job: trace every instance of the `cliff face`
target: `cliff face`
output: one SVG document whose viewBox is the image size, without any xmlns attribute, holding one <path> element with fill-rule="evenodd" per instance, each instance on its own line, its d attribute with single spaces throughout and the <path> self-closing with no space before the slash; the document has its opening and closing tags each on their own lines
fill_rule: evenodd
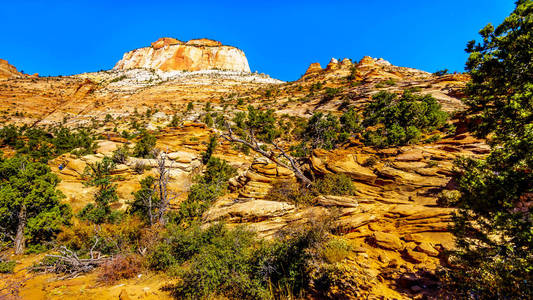
<svg viewBox="0 0 533 300">
<path fill-rule="evenodd" d="M 114 69 L 121 70 L 140 68 L 158 69 L 164 71 L 195 71 L 215 69 L 250 73 L 250 70 L 247 59 L 243 51 L 234 47 L 222 45 L 220 42 L 206 39 L 197 39 L 184 42 L 171 38 L 161 38 L 149 47 L 141 48 L 125 53 L 122 59 L 115 65 Z"/>
<path fill-rule="evenodd" d="M 9 78 L 13 77 L 22 76 L 22 74 L 18 72 L 16 68 L 8 63 L 6 60 L 0 59 L 0 80 Z"/>
</svg>

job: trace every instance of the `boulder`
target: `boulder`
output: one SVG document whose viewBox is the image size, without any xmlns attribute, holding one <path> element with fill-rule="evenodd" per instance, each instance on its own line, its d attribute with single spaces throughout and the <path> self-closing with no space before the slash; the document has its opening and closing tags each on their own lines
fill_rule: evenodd
<svg viewBox="0 0 533 300">
<path fill-rule="evenodd" d="M 404 246 L 401 240 L 395 235 L 390 233 L 380 232 L 374 232 L 372 235 L 372 240 L 377 246 L 388 250 L 399 251 L 403 250 Z"/>
<path fill-rule="evenodd" d="M 315 149 L 310 159 L 312 167 L 317 171 L 324 174 L 333 173 L 345 174 L 355 180 L 365 182 L 374 183 L 377 176 L 371 169 L 361 166 L 357 161 L 357 157 L 352 153 L 348 153 L 337 151 L 338 152 L 332 151 L 332 152 L 320 149 Z"/>
<path fill-rule="evenodd" d="M 318 195 L 313 201 L 319 205 L 329 207 L 329 206 L 342 207 L 355 207 L 359 206 L 357 200 L 353 197 L 344 196 L 324 195 Z"/>
<path fill-rule="evenodd" d="M 215 207 L 207 211 L 204 216 L 204 220 L 209 222 L 223 219 L 236 218 L 241 220 L 252 221 L 262 220 L 270 218 L 282 216 L 295 209 L 294 205 L 289 203 L 263 200 L 251 200 L 244 202 L 239 202 L 223 207 Z"/>
<path fill-rule="evenodd" d="M 431 256 L 435 257 L 439 255 L 439 251 L 434 248 L 431 243 L 430 243 L 426 241 L 422 241 L 415 249 L 415 250 L 426 254 L 429 256 Z"/>
<path fill-rule="evenodd" d="M 424 157 L 421 151 L 413 150 L 412 151 L 408 151 L 403 153 L 399 155 L 395 158 L 396 161 L 405 162 L 415 161 L 419 161 L 424 159 Z"/>
<path fill-rule="evenodd" d="M 425 262 L 428 258 L 424 253 L 418 252 L 408 249 L 406 249 L 404 254 L 406 259 L 407 259 L 412 262 L 417 264 Z"/>
</svg>

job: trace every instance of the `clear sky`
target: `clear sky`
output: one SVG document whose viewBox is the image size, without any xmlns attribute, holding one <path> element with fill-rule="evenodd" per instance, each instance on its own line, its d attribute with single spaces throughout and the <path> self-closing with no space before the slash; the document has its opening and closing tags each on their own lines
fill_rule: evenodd
<svg viewBox="0 0 533 300">
<path fill-rule="evenodd" d="M 42 75 L 66 75 L 112 68 L 126 51 L 147 46 L 160 37 L 174 37 L 181 40 L 206 37 L 244 50 L 252 70 L 262 72 L 283 80 L 297 80 L 311 62 L 320 62 L 324 68 L 331 57 L 359 59 L 366 55 L 383 58 L 396 65 L 416 68 L 432 72 L 444 68 L 454 71 L 463 71 L 466 58 L 464 51 L 467 41 L 477 38 L 479 29 L 488 23 L 499 24 L 514 9 L 514 0 L 393 0 L 311 1 L 213 1 L 209 0 L 169 1 L 97 1 L 54 1 L 2 0 L 0 14 L 0 57 L 27 73 L 38 73 Z"/>
</svg>

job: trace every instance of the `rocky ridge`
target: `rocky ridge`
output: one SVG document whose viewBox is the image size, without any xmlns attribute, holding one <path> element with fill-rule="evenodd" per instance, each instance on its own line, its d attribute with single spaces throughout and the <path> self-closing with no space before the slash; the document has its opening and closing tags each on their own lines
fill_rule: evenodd
<svg viewBox="0 0 533 300">
<path fill-rule="evenodd" d="M 234 47 L 223 45 L 219 42 L 207 39 L 194 39 L 187 42 L 182 42 L 176 39 L 170 38 L 161 38 L 149 47 L 141 48 L 133 50 L 124 54 L 123 58 L 115 65 L 114 70 L 123 70 L 141 68 L 154 69 L 158 69 L 162 71 L 182 71 L 219 70 L 224 70 L 250 73 L 250 69 L 245 55 L 243 51 Z"/>
</svg>

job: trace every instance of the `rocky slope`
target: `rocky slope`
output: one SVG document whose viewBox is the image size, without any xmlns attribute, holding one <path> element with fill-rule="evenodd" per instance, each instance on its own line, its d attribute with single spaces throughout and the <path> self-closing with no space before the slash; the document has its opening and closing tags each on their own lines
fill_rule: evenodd
<svg viewBox="0 0 533 300">
<path fill-rule="evenodd" d="M 157 69 L 164 71 L 189 71 L 212 70 L 225 70 L 250 73 L 250 69 L 244 52 L 234 47 L 222 45 L 220 42 L 207 39 L 195 39 L 185 42 L 180 41 L 172 38 L 161 38 L 149 47 L 141 48 L 125 53 L 123 57 L 114 67 L 115 70 L 123 70 L 139 68 Z"/>
<path fill-rule="evenodd" d="M 92 189 L 84 186 L 81 175 L 87 163 L 100 159 L 124 143 L 132 147 L 135 142 L 120 138 L 112 129 L 129 129 L 130 122 L 140 120 L 157 135 L 157 146 L 166 151 L 171 162 L 171 189 L 181 195 L 170 204 L 175 208 L 185 196 L 192 179 L 200 170 L 200 159 L 211 134 L 221 131 L 201 124 L 205 103 L 211 103 L 211 111 L 231 118 L 235 113 L 246 110 L 248 104 L 263 108 L 272 108 L 276 114 L 307 118 L 318 110 L 337 114 L 349 105 L 361 111 L 374 94 L 382 90 L 401 93 L 407 91 L 433 95 L 448 112 L 462 111 L 461 91 L 469 78 L 461 74 L 437 76 L 418 70 L 395 66 L 383 60 L 365 57 L 358 62 L 333 59 L 325 69 L 313 63 L 299 81 L 284 83 L 264 75 L 214 70 L 189 72 L 142 69 L 131 69 L 122 65 L 110 71 L 51 78 L 12 78 L 0 83 L 0 104 L 4 110 L 2 122 L 24 124 L 49 124 L 63 121 L 72 127 L 95 120 L 100 121 L 98 129 L 103 135 L 96 154 L 79 157 L 69 154 L 63 155 L 50 162 L 50 167 L 61 179 L 60 188 L 76 212 L 92 200 Z M 454 247 L 453 236 L 447 231 L 454 209 L 439 207 L 437 200 L 439 194 L 453 188 L 451 177 L 454 159 L 459 155 L 476 156 L 487 154 L 488 146 L 465 131 L 462 120 L 452 119 L 458 129 L 456 133 L 437 142 L 380 150 L 365 146 L 356 138 L 334 150 L 315 150 L 303 168 L 314 174 L 342 173 L 349 176 L 357 188 L 356 196 L 346 197 L 324 195 L 316 198 L 311 206 L 296 206 L 291 203 L 267 200 L 266 196 L 276 181 L 295 181 L 292 171 L 279 167 L 254 153 L 244 154 L 223 140 L 213 155 L 227 160 L 238 169 L 238 175 L 231 179 L 231 193 L 219 199 L 203 216 L 204 224 L 223 221 L 230 226 L 247 225 L 268 239 L 281 229 L 327 215 L 334 215 L 337 234 L 352 246 L 351 254 L 342 262 L 347 274 L 361 275 L 357 282 L 365 288 L 369 296 L 378 299 L 402 299 L 431 297 L 439 285 L 435 277 L 435 270 L 446 261 L 445 251 Z M 116 299 L 119 294 L 140 297 L 165 297 L 169 295 L 157 290 L 166 279 L 144 273 L 140 278 L 120 282 L 107 290 L 92 283 L 95 275 L 88 275 L 60 284 L 46 284 L 47 277 L 41 275 L 29 278 L 25 297 L 48 299 L 90 297 Z M 124 209 L 144 176 L 155 172 L 153 160 L 130 157 L 113 172 L 121 178 L 117 184 L 120 199 L 115 208 Z M 132 68 L 138 68 L 135 55 L 161 53 L 177 47 L 190 47 L 209 50 L 224 48 L 214 41 L 194 40 L 185 43 L 172 39 L 161 39 L 136 54 L 130 52 Z M 183 118 L 178 127 L 166 127 L 176 112 Z M 146 166 L 144 174 L 139 174 L 133 170 L 138 161 Z M 138 117 L 154 107 L 158 112 L 147 117 Z M 107 113 L 113 117 L 112 121 L 103 122 Z M 188 103 L 195 104 L 191 111 L 185 109 Z M 326 88 L 334 89 L 335 93 L 327 94 Z M 24 115 L 12 115 L 23 110 Z M 59 163 L 66 167 L 58 170 Z"/>
</svg>

